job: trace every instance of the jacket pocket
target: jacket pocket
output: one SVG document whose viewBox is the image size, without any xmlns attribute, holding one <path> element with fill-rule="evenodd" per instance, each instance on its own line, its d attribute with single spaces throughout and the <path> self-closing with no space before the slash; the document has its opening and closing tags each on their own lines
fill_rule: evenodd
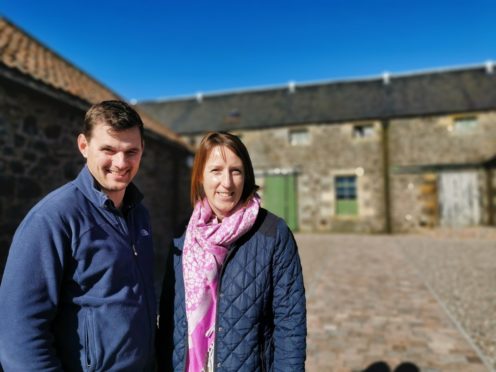
<svg viewBox="0 0 496 372">
<path fill-rule="evenodd" d="M 94 352 L 94 339 L 93 328 L 92 315 L 90 310 L 88 309 L 85 314 L 84 327 L 84 358 L 85 370 L 89 372 L 95 370 L 95 366 L 96 360 Z"/>
</svg>

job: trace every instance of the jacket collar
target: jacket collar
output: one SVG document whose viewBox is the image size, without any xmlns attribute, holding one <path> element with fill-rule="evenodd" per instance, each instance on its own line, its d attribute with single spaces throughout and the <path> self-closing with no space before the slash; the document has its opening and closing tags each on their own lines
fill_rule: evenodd
<svg viewBox="0 0 496 372">
<path fill-rule="evenodd" d="M 113 202 L 111 200 L 105 193 L 101 191 L 98 184 L 91 174 L 87 166 L 85 165 L 73 183 L 83 194 L 91 202 L 96 206 L 104 208 L 104 207 L 113 206 Z M 124 208 L 131 208 L 138 204 L 143 199 L 143 195 L 133 183 L 130 183 L 126 189 L 123 202 Z"/>
</svg>

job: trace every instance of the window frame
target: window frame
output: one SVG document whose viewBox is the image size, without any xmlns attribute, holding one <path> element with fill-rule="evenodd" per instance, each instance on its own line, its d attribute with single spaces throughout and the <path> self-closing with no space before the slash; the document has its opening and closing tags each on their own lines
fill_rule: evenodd
<svg viewBox="0 0 496 372">
<path fill-rule="evenodd" d="M 356 140 L 360 140 L 374 138 L 376 131 L 376 129 L 374 123 L 370 122 L 365 122 L 367 123 L 359 123 L 353 124 L 352 133 L 352 138 Z"/>
<path fill-rule="evenodd" d="M 452 119 L 452 123 L 451 128 L 452 133 L 458 135 L 463 135 L 473 133 L 479 125 L 479 120 L 477 115 L 465 115 L 461 116 L 457 116 Z"/>
<path fill-rule="evenodd" d="M 293 129 L 289 130 L 288 137 L 288 141 L 291 146 L 307 146 L 311 144 L 311 142 L 310 131 L 306 128 L 301 128 L 299 129 Z M 304 136 L 300 136 L 298 135 L 304 134 Z M 301 138 L 305 138 L 302 141 Z M 297 139 L 296 141 L 293 139 Z"/>
<path fill-rule="evenodd" d="M 358 207 L 358 179 L 357 175 L 349 174 L 345 174 L 341 175 L 334 175 L 334 181 L 335 215 L 341 217 L 353 217 L 358 216 L 359 212 Z"/>
</svg>

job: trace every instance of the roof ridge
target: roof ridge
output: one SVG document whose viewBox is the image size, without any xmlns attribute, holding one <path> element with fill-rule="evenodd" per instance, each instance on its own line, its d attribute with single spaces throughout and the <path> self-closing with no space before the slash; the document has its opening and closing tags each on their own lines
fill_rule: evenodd
<svg viewBox="0 0 496 372">
<path fill-rule="evenodd" d="M 293 89 L 310 87 L 313 86 L 334 84 L 368 82 L 376 80 L 383 80 L 386 75 L 388 79 L 403 78 L 425 75 L 429 75 L 462 71 L 477 70 L 475 69 L 486 68 L 486 63 L 493 63 L 491 60 L 481 64 L 475 64 L 458 65 L 434 68 L 413 70 L 395 73 L 385 71 L 379 75 L 368 75 L 357 77 L 345 77 L 333 79 L 326 79 L 302 82 L 290 81 L 287 84 L 258 86 L 242 88 L 238 88 L 206 92 L 198 92 L 193 95 L 184 95 L 165 97 L 161 97 L 153 99 L 138 101 L 139 104 L 167 102 L 197 100 L 199 97 L 204 98 L 262 92 L 269 91 L 273 91 L 293 88 Z"/>
</svg>

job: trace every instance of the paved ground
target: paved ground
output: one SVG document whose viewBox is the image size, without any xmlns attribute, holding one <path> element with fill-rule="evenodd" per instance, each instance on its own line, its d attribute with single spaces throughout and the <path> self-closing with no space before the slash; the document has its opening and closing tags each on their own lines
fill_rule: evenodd
<svg viewBox="0 0 496 372">
<path fill-rule="evenodd" d="M 296 234 L 303 265 L 307 294 L 308 328 L 307 371 L 361 371 L 373 363 L 383 361 L 393 370 L 402 362 L 412 362 L 423 372 L 453 371 L 473 372 L 491 371 L 496 365 L 496 240 L 489 236 L 475 236 L 471 234 L 455 239 L 450 231 L 446 234 L 409 236 L 321 235 Z"/>
</svg>

